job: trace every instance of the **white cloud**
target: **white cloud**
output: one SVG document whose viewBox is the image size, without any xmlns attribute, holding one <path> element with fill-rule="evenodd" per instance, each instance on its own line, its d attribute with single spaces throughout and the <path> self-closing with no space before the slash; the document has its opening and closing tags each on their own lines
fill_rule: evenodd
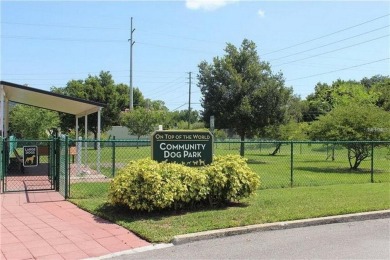
<svg viewBox="0 0 390 260">
<path fill-rule="evenodd" d="M 238 0 L 186 0 L 186 7 L 193 10 L 203 9 L 206 11 L 210 11 L 215 10 L 226 5 L 232 3 L 240 1 Z"/>
<path fill-rule="evenodd" d="M 265 15 L 265 11 L 264 11 L 260 9 L 258 10 L 258 14 L 260 17 L 264 17 Z"/>
</svg>

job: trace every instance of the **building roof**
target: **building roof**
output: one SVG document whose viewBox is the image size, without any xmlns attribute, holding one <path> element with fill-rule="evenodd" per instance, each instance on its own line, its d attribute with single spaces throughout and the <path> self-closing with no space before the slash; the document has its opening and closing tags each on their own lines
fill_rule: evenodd
<svg viewBox="0 0 390 260">
<path fill-rule="evenodd" d="M 65 113 L 70 114 L 77 116 L 82 116 L 94 113 L 98 111 L 101 108 L 105 107 L 105 104 L 72 97 L 30 87 L 4 81 L 0 81 L 0 85 L 1 84 L 5 93 L 5 97 L 10 101 L 17 103 L 24 104 Z"/>
</svg>

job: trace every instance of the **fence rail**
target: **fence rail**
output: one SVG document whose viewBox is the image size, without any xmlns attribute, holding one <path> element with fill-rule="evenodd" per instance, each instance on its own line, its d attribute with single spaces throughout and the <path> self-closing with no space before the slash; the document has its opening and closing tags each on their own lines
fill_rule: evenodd
<svg viewBox="0 0 390 260">
<path fill-rule="evenodd" d="M 367 141 L 363 142 L 342 142 L 278 141 L 250 141 L 246 142 L 236 141 L 214 141 L 214 155 L 239 154 L 241 144 L 245 145 L 245 157 L 249 165 L 261 177 L 261 189 L 306 186 L 316 186 L 338 184 L 347 184 L 377 182 L 390 182 L 390 142 Z M 151 157 L 151 143 L 147 140 L 107 140 L 103 141 L 85 140 L 72 140 L 68 143 L 74 145 L 69 147 L 69 156 L 69 169 L 70 197 L 77 198 L 84 198 L 94 196 L 101 196 L 102 192 L 107 190 L 110 180 L 124 167 L 132 160 Z M 351 149 L 355 149 L 357 146 L 365 148 L 364 153 L 365 158 L 355 170 L 351 170 L 349 159 L 351 155 Z"/>
</svg>

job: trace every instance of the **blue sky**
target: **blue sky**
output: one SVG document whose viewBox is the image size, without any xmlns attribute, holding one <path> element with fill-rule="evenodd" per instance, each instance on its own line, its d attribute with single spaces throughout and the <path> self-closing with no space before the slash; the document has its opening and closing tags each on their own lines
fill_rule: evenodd
<svg viewBox="0 0 390 260">
<path fill-rule="evenodd" d="M 244 38 L 254 41 L 261 60 L 270 62 L 273 72 L 283 72 L 286 82 L 302 99 L 313 92 L 317 82 L 331 83 L 339 78 L 345 80 L 358 80 L 378 74 L 389 75 L 390 67 L 390 2 L 360 1 L 223 1 L 191 0 L 185 1 L 113 1 L 109 2 L 95 1 L 1 1 L 1 80 L 47 90 L 52 86 L 64 87 L 70 79 L 85 79 L 89 74 L 98 75 L 101 70 L 110 71 L 116 83 L 129 84 L 129 58 L 130 18 L 133 17 L 134 34 L 133 63 L 133 86 L 140 88 L 146 98 L 163 100 L 170 110 L 188 109 L 188 72 L 192 72 L 191 108 L 199 110 L 201 97 L 196 78 L 199 63 L 204 60 L 211 62 L 213 57 L 222 56 L 227 42 L 239 46 Z"/>
</svg>

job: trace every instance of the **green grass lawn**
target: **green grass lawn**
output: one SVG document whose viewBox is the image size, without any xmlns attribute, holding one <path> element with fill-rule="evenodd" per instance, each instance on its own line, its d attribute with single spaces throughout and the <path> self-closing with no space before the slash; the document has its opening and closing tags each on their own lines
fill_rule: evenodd
<svg viewBox="0 0 390 260">
<path fill-rule="evenodd" d="M 132 231 L 141 237 L 153 243 L 162 242 L 168 242 L 176 235 L 223 228 L 301 219 L 335 215 L 386 209 L 390 209 L 390 183 L 345 184 L 311 187 L 302 187 L 279 189 L 266 189 L 258 190 L 254 196 L 224 208 L 213 209 L 209 208 L 193 211 L 146 213 L 134 212 L 122 207 L 111 206 L 107 201 L 108 183 L 80 183 L 71 185 L 71 201 L 83 209 L 116 223 Z M 93 197 L 89 195 L 99 193 L 100 197 Z"/>
<path fill-rule="evenodd" d="M 176 235 L 208 230 L 248 225 L 343 214 L 386 209 L 390 209 L 390 152 L 389 147 L 379 147 L 374 149 L 374 173 L 371 177 L 371 159 L 367 158 L 361 165 L 358 171 L 350 171 L 347 156 L 347 150 L 341 146 L 333 146 L 319 143 L 307 144 L 296 143 L 293 147 L 293 158 L 291 158 L 291 144 L 284 144 L 275 157 L 270 155 L 275 148 L 275 144 L 269 143 L 246 144 L 245 156 L 248 160 L 249 166 L 260 176 L 261 186 L 254 196 L 229 207 L 217 209 L 207 208 L 195 211 L 178 212 L 141 213 L 128 210 L 124 208 L 111 206 L 107 202 L 107 195 L 109 183 L 79 183 L 70 185 L 70 193 L 71 201 L 94 214 L 101 216 L 125 227 L 151 242 L 168 242 Z M 151 156 L 150 146 L 138 147 L 116 147 L 115 152 L 111 147 L 105 146 L 101 151 L 100 159 L 102 172 L 109 177 L 130 161 Z M 234 154 L 239 154 L 239 143 L 216 143 L 214 151 L 215 155 Z M 96 150 L 88 149 L 88 162 L 93 162 L 90 167 L 96 167 Z M 113 160 L 115 153 L 115 171 L 113 171 Z M 372 176 L 374 183 L 370 183 Z"/>
<path fill-rule="evenodd" d="M 275 148 L 275 144 L 271 143 L 246 143 L 245 157 L 248 159 L 249 166 L 261 177 L 261 189 L 274 188 L 281 188 L 295 186 L 319 186 L 333 184 L 349 184 L 366 183 L 371 182 L 371 161 L 370 157 L 363 161 L 358 171 L 350 171 L 347 156 L 347 150 L 341 146 L 335 146 L 334 153 L 331 144 L 314 143 L 310 144 L 302 143 L 295 143 L 293 149 L 293 161 L 291 161 L 291 148 L 290 144 L 284 144 L 276 156 L 269 156 Z M 114 151 L 107 143 L 101 150 L 100 160 L 101 164 L 100 171 L 108 177 L 113 177 L 120 168 L 124 167 L 130 160 L 134 160 L 151 157 L 151 150 L 150 146 L 130 147 L 116 147 Z M 373 181 L 379 183 L 390 182 L 390 151 L 388 147 L 377 147 L 374 151 L 374 170 Z M 239 143 L 216 143 L 214 151 L 215 155 L 235 154 L 239 154 Z M 92 147 L 87 150 L 88 164 L 91 168 L 96 169 L 97 153 Z M 115 167 L 113 171 L 113 160 L 115 154 Z M 293 166 L 292 178 L 293 180 L 291 183 L 291 166 Z"/>
</svg>

